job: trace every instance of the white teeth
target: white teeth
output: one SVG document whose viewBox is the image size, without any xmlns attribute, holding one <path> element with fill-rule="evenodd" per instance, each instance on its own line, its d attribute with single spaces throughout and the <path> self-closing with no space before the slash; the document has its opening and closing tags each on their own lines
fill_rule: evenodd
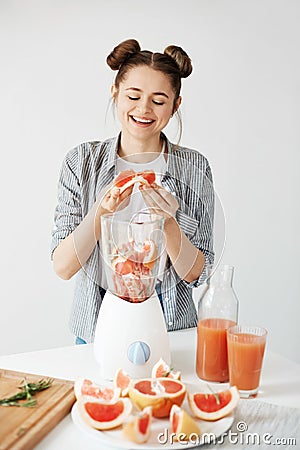
<svg viewBox="0 0 300 450">
<path fill-rule="evenodd" d="M 142 123 L 150 123 L 154 120 L 148 119 L 143 119 L 133 116 L 132 116 L 135 121 Z"/>
</svg>

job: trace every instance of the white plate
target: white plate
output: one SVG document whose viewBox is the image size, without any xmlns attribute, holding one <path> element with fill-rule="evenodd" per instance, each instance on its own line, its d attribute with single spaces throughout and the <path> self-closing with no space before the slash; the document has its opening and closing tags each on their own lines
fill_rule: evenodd
<svg viewBox="0 0 300 450">
<path fill-rule="evenodd" d="M 118 449 L 141 449 L 139 450 L 168 449 L 173 450 L 193 447 L 209 443 L 213 441 L 218 442 L 218 438 L 230 428 L 234 419 L 233 414 L 214 422 L 211 422 L 195 419 L 198 424 L 201 431 L 204 436 L 192 436 L 193 439 L 186 442 L 179 442 L 173 441 L 169 431 L 170 425 L 169 419 L 152 419 L 151 428 L 151 433 L 148 441 L 144 444 L 136 444 L 128 440 L 123 436 L 121 427 L 112 430 L 102 431 L 97 430 L 88 425 L 81 417 L 76 402 L 73 406 L 71 413 L 72 420 L 76 426 L 90 436 L 94 438 L 98 439 L 99 443 L 107 444 Z"/>
</svg>

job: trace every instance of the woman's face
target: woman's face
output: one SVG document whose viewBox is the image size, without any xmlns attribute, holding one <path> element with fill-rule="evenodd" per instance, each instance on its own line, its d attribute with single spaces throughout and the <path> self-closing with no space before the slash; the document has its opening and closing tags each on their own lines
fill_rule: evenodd
<svg viewBox="0 0 300 450">
<path fill-rule="evenodd" d="M 181 101 L 180 96 L 176 102 L 176 106 L 174 111 L 174 103 L 175 95 L 168 78 L 163 72 L 157 71 L 145 66 L 139 66 L 130 70 L 127 74 L 126 78 L 120 83 L 118 91 L 113 85 L 112 92 L 116 105 L 119 119 L 121 123 L 123 133 L 140 140 L 146 140 L 155 136 L 160 136 L 160 132 L 165 128 L 169 121 L 171 116 L 177 109 Z"/>
</svg>

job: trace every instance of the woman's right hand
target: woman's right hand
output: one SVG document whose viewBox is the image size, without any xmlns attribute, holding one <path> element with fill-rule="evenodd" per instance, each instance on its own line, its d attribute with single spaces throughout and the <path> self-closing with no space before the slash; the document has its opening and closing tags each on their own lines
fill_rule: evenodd
<svg viewBox="0 0 300 450">
<path fill-rule="evenodd" d="M 120 194 L 120 189 L 112 184 L 106 187 L 100 194 L 98 198 L 100 209 L 101 210 L 100 214 L 111 213 L 122 210 L 129 204 L 130 198 L 133 188 L 133 186 L 131 186 L 126 189 Z"/>
</svg>

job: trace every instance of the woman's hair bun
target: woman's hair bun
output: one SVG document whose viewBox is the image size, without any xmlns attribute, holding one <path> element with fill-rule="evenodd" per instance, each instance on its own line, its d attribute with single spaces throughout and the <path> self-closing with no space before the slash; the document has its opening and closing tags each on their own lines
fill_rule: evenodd
<svg viewBox="0 0 300 450">
<path fill-rule="evenodd" d="M 141 49 L 139 43 L 134 39 L 129 39 L 122 42 L 117 46 L 113 49 L 113 50 L 108 56 L 106 60 L 107 63 L 112 70 L 119 70 L 121 66 L 128 57 L 132 54 L 139 52 Z"/>
<path fill-rule="evenodd" d="M 193 69 L 192 65 L 191 60 L 185 51 L 180 47 L 174 45 L 170 45 L 164 50 L 164 54 L 165 54 L 171 57 L 176 63 L 179 69 L 181 78 L 185 78 L 188 77 L 191 73 Z"/>
</svg>

